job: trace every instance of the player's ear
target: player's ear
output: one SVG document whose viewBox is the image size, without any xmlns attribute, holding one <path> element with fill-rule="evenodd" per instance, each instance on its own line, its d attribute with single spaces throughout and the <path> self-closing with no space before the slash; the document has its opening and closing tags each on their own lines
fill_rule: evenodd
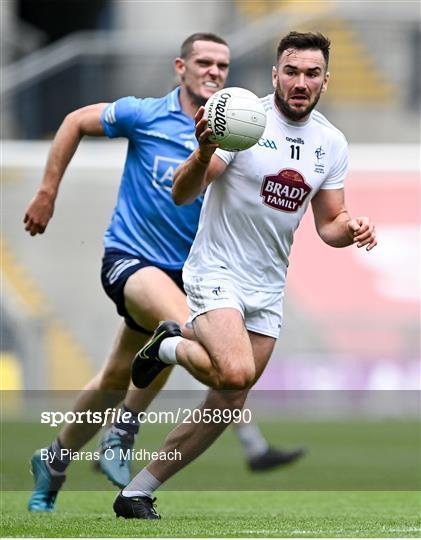
<svg viewBox="0 0 421 540">
<path fill-rule="evenodd" d="M 178 57 L 174 59 L 174 65 L 177 75 L 181 77 L 184 74 L 185 70 L 185 62 L 182 58 Z"/>
<path fill-rule="evenodd" d="M 330 76 L 330 73 L 328 72 L 326 72 L 322 86 L 321 90 L 322 92 L 326 92 L 327 89 Z"/>
<path fill-rule="evenodd" d="M 272 69 L 272 82 L 273 88 L 276 88 L 277 86 L 278 74 L 276 66 L 273 66 Z"/>
</svg>

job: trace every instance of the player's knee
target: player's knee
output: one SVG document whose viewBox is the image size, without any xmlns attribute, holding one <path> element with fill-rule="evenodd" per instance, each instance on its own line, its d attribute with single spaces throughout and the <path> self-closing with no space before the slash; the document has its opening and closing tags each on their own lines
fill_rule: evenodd
<svg viewBox="0 0 421 540">
<path fill-rule="evenodd" d="M 249 388 L 253 384 L 255 376 L 255 370 L 252 366 L 248 367 L 244 366 L 239 368 L 231 368 L 226 370 L 221 374 L 220 379 L 220 389 L 231 390 L 243 390 Z"/>
</svg>

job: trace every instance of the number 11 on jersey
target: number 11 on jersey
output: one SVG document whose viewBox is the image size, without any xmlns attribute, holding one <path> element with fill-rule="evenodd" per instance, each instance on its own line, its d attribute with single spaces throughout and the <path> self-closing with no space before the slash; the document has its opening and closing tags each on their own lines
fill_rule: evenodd
<svg viewBox="0 0 421 540">
<path fill-rule="evenodd" d="M 294 159 L 299 160 L 300 158 L 300 146 L 298 145 L 292 145 L 290 146 L 291 152 L 291 159 Z"/>
</svg>

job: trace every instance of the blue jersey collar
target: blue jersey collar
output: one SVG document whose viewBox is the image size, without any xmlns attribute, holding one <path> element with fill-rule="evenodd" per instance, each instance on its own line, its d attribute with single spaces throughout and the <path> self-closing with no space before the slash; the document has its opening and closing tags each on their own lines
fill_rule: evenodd
<svg viewBox="0 0 421 540">
<path fill-rule="evenodd" d="M 180 92 L 180 87 L 178 87 L 168 94 L 168 110 L 172 112 L 182 112 L 179 96 Z"/>
</svg>

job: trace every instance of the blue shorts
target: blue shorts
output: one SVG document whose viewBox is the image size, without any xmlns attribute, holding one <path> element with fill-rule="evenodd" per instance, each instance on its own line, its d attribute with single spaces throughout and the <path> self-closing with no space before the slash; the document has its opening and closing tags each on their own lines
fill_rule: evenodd
<svg viewBox="0 0 421 540">
<path fill-rule="evenodd" d="M 106 293 L 113 301 L 116 305 L 117 311 L 125 320 L 128 327 L 137 331 L 148 334 L 152 334 L 153 332 L 137 324 L 127 311 L 125 306 L 124 291 L 124 287 L 128 278 L 139 269 L 147 267 L 155 267 L 167 274 L 184 293 L 182 278 L 182 270 L 170 270 L 162 268 L 142 257 L 133 255 L 117 249 L 106 249 L 102 260 L 101 279 L 103 287 Z"/>
</svg>

